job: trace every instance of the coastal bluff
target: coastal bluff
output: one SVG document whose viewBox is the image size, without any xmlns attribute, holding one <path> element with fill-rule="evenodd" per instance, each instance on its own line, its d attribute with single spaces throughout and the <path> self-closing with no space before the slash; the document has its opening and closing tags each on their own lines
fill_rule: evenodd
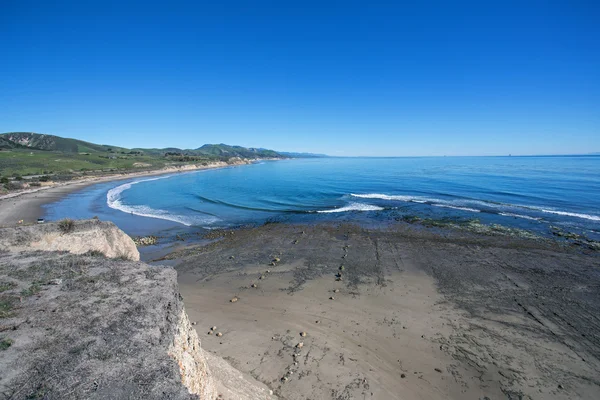
<svg viewBox="0 0 600 400">
<path fill-rule="evenodd" d="M 67 251 L 74 254 L 82 254 L 90 252 L 96 252 L 108 258 L 118 258 L 135 261 L 139 260 L 140 256 L 136 246 L 132 239 L 111 222 L 105 222 L 95 219 L 78 221 L 70 220 L 64 220 L 60 222 L 0 229 L 0 250 L 4 250 L 16 252 L 21 251 L 33 251 L 37 250 L 48 251 Z"/>
<path fill-rule="evenodd" d="M 193 323 L 189 320 L 177 283 L 177 272 L 169 267 L 152 266 L 138 261 L 140 256 L 132 240 L 112 223 L 90 220 L 74 222 L 68 229 L 58 223 L 0 229 L 0 372 L 0 398 L 89 399 L 275 399 L 265 385 L 231 367 L 226 361 L 203 351 Z"/>
</svg>

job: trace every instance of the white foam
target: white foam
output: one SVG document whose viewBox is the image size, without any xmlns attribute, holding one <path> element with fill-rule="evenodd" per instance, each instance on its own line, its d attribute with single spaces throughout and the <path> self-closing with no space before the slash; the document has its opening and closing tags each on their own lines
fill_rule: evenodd
<svg viewBox="0 0 600 400">
<path fill-rule="evenodd" d="M 587 214 L 575 213 L 562 211 L 554 210 L 540 209 L 541 212 L 565 216 L 569 216 L 579 218 L 586 219 L 594 221 L 600 221 L 600 216 L 591 215 Z"/>
<path fill-rule="evenodd" d="M 478 213 L 482 211 L 477 209 L 466 207 L 455 206 L 444 204 L 432 204 L 432 205 L 437 207 L 448 208 L 466 211 Z"/>
<path fill-rule="evenodd" d="M 542 219 L 538 217 L 533 217 L 519 214 L 511 213 L 499 213 L 499 215 L 511 217 L 521 218 L 525 219 L 538 221 Z"/>
<path fill-rule="evenodd" d="M 425 202 L 430 200 L 425 198 L 416 196 L 398 195 L 388 195 L 375 193 L 371 194 L 355 194 L 351 193 L 351 196 L 359 198 L 368 199 L 373 199 L 390 200 L 410 202 L 412 201 L 417 202 Z"/>
<path fill-rule="evenodd" d="M 131 188 L 134 184 L 168 178 L 171 175 L 161 177 L 153 178 L 131 182 L 115 187 L 107 192 L 107 205 L 111 208 L 130 214 L 146 217 L 166 220 L 179 223 L 186 226 L 202 224 L 210 224 L 219 220 L 215 217 L 186 217 L 168 212 L 164 210 L 156 209 L 143 205 L 126 205 L 121 202 L 121 193 Z"/>
<path fill-rule="evenodd" d="M 335 213 L 353 211 L 379 211 L 384 210 L 384 208 L 377 206 L 367 204 L 359 203 L 350 203 L 349 205 L 342 207 L 334 209 L 317 211 L 319 213 Z"/>
<path fill-rule="evenodd" d="M 498 214 L 502 215 L 534 220 L 539 220 L 542 218 L 528 216 L 509 212 L 509 210 L 513 211 L 517 209 L 541 212 L 570 217 L 585 219 L 593 221 L 600 221 L 600 216 L 549 209 L 537 206 L 488 202 L 484 200 L 466 199 L 444 200 L 417 196 L 397 195 L 390 195 L 375 193 L 370 194 L 351 194 L 351 196 L 360 198 L 410 202 L 423 203 L 430 202 L 433 206 L 451 208 L 474 212 L 482 212 L 482 210 L 470 207 L 468 206 L 478 206 L 504 211 Z"/>
</svg>

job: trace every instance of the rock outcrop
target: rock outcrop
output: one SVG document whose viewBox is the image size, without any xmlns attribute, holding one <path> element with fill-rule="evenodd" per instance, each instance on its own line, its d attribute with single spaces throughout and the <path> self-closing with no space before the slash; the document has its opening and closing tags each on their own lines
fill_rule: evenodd
<svg viewBox="0 0 600 400">
<path fill-rule="evenodd" d="M 133 240 L 111 222 L 105 222 L 92 219 L 79 221 L 63 221 L 30 226 L 23 226 L 0 229 L 0 250 L 23 251 L 41 250 L 46 251 L 67 251 L 74 254 L 84 254 L 90 252 L 100 253 L 109 258 L 118 258 L 136 261 L 141 258 Z"/>
<path fill-rule="evenodd" d="M 0 229 L 0 337 L 0 398 L 23 399 L 33 398 L 56 399 L 215 399 L 222 394 L 228 399 L 275 399 L 266 386 L 236 370 L 224 360 L 204 352 L 197 334 L 187 316 L 177 283 L 177 274 L 173 268 L 152 266 L 139 262 L 105 257 L 99 249 L 111 255 L 129 247 L 129 238 L 112 224 L 95 221 L 76 222 L 74 229 L 57 242 L 57 228 L 51 225 Z M 43 251 L 26 251 L 44 248 L 30 244 L 45 241 L 62 250 L 68 249 L 83 254 Z M 95 240 L 93 247 L 85 248 L 81 245 L 60 247 L 55 243 L 84 242 L 84 237 Z M 119 246 L 118 240 L 125 240 L 126 246 Z M 216 365 L 213 373 L 210 363 Z"/>
</svg>

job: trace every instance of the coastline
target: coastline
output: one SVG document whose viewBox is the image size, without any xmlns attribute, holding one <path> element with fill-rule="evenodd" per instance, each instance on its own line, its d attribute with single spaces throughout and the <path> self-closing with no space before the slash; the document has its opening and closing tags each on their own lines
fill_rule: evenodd
<svg viewBox="0 0 600 400">
<path fill-rule="evenodd" d="M 261 160 L 253 160 L 239 159 L 230 163 L 218 162 L 205 165 L 197 165 L 193 164 L 176 167 L 169 167 L 158 170 L 121 173 L 117 175 L 95 176 L 64 182 L 60 182 L 38 188 L 21 191 L 0 196 L 0 227 L 17 225 L 20 220 L 25 224 L 35 223 L 43 214 L 43 205 L 57 201 L 70 194 L 96 184 L 141 177 L 165 175 L 174 173 L 191 172 L 201 170 L 224 168 L 232 166 L 248 165 Z"/>
<path fill-rule="evenodd" d="M 196 328 L 206 350 L 228 360 L 234 367 L 268 385 L 279 397 L 294 400 L 310 398 L 334 399 L 349 398 L 395 399 L 571 398 L 596 399 L 600 393 L 600 351 L 596 319 L 591 316 L 600 303 L 597 269 L 598 253 L 583 254 L 579 248 L 521 238 L 423 230 L 401 223 L 388 229 L 368 229 L 352 224 L 295 225 L 282 223 L 250 228 L 210 232 L 211 242 L 182 249 L 168 258 L 178 273 L 178 284 L 191 320 L 197 322 Z M 217 326 L 223 337 L 212 335 L 211 327 Z"/>
</svg>

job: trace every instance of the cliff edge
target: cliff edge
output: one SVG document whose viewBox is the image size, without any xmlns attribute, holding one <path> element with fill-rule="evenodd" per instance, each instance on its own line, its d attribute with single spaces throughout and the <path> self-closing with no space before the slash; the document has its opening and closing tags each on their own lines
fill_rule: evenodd
<svg viewBox="0 0 600 400">
<path fill-rule="evenodd" d="M 76 221 L 67 219 L 60 222 L 0 229 L 0 250 L 13 251 L 13 252 L 39 250 L 46 251 L 67 251 L 74 254 L 82 254 L 90 252 L 100 253 L 109 258 L 118 258 L 136 261 L 140 259 L 139 253 L 132 239 L 111 222 L 104 222 L 96 219 Z"/>
<path fill-rule="evenodd" d="M 83 254 L 23 250 L 32 237 L 37 244 L 39 237 L 56 234 L 57 227 L 52 225 L 0 229 L 0 343 L 0 399 L 123 399 L 273 399 L 265 385 L 246 379 L 223 360 L 204 354 L 197 334 L 185 311 L 174 269 L 147 265 L 141 262 L 107 258 L 98 248 L 104 249 L 111 254 L 118 248 L 116 237 L 125 235 L 112 224 L 95 221 L 82 221 L 69 233 L 63 233 L 65 244 L 72 235 L 82 243 L 87 231 L 95 238 L 89 249 L 77 244 L 73 249 Z M 210 363 L 215 358 L 216 368 L 224 377 L 239 376 L 240 382 L 223 379 L 211 372 Z M 16 252 L 8 243 L 18 243 Z M 105 245 L 100 245 L 101 237 L 106 239 Z"/>
</svg>

